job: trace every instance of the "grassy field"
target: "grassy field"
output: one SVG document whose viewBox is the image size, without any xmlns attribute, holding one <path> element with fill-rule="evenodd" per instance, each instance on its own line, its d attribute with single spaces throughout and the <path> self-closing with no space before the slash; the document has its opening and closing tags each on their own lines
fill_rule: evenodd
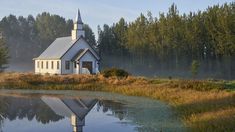
<svg viewBox="0 0 235 132">
<path fill-rule="evenodd" d="M 113 92 L 127 95 L 148 97 L 169 103 L 177 112 L 188 128 L 189 131 L 202 132 L 200 131 L 210 132 L 208 131 L 217 132 L 225 131 L 228 132 L 235 132 L 235 81 L 209 80 L 179 80 L 175 79 L 171 80 L 167 79 L 149 78 L 136 77 L 118 78 L 114 77 L 110 78 L 105 78 L 101 75 L 76 75 L 54 76 L 44 76 L 27 73 L 23 74 L 15 73 L 2 73 L 0 76 L 0 87 L 8 89 L 34 89 L 41 90 L 39 89 L 48 90 L 81 90 L 100 91 Z"/>
</svg>

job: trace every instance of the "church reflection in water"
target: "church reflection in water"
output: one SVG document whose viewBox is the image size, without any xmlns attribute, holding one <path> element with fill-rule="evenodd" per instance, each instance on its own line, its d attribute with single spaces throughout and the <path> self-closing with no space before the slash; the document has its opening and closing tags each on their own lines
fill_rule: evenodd
<svg viewBox="0 0 235 132">
<path fill-rule="evenodd" d="M 41 99 L 44 103 L 48 105 L 56 114 L 61 116 L 70 118 L 72 126 L 73 126 L 73 132 L 82 132 L 83 130 L 83 126 L 85 126 L 85 118 L 86 116 L 95 105 L 96 104 L 98 100 L 97 99 L 93 99 L 71 98 L 61 98 L 45 96 L 42 96 Z"/>
<path fill-rule="evenodd" d="M 33 121 L 31 120 L 36 119 L 38 123 L 47 124 L 51 122 L 57 122 L 66 118 L 70 119 L 73 131 L 74 132 L 82 132 L 85 125 L 85 117 L 97 103 L 99 101 L 96 99 L 88 98 L 72 97 L 74 98 L 68 97 L 62 97 L 52 96 L 42 95 L 44 96 L 38 95 L 29 95 L 27 96 L 0 96 L 0 132 L 2 131 L 3 124 L 5 119 L 9 119 L 7 120 L 12 121 L 19 119 L 23 119 L 27 118 L 29 122 L 30 121 Z"/>
<path fill-rule="evenodd" d="M 110 96 L 110 93 L 102 93 L 98 99 L 90 93 L 85 93 L 81 96 L 72 96 L 69 94 L 39 94 L 35 93 L 23 94 L 0 94 L 0 132 L 32 132 L 53 131 L 58 132 L 71 131 L 75 132 L 90 131 L 108 131 L 121 132 L 144 131 L 157 131 L 161 130 L 170 131 L 184 131 L 182 123 L 169 112 L 169 107 L 161 103 L 147 99 L 132 97 L 115 96 Z"/>
</svg>

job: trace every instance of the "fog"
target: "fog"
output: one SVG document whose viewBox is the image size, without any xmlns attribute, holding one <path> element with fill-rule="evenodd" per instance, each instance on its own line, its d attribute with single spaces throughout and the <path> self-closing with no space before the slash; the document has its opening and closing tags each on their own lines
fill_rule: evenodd
<svg viewBox="0 0 235 132">
<path fill-rule="evenodd" d="M 172 66 L 172 64 L 169 64 L 156 61 L 158 60 L 151 59 L 143 64 L 138 59 L 134 59 L 129 57 L 124 57 L 104 56 L 101 60 L 101 64 L 100 69 L 101 71 L 105 69 L 114 67 L 123 69 L 127 71 L 131 74 L 137 76 L 155 77 L 168 78 L 179 78 L 188 79 L 192 78 L 203 79 L 221 79 L 230 80 L 235 79 L 235 66 L 234 68 L 235 62 L 233 58 L 232 62 L 226 62 L 224 59 L 221 63 L 217 62 L 210 62 L 210 64 L 206 64 L 206 62 L 200 62 L 199 70 L 198 71 L 198 75 L 195 76 L 197 77 L 193 77 L 191 71 L 191 66 L 189 65 L 183 64 L 179 65 L 177 69 Z M 8 67 L 6 70 L 8 72 L 34 72 L 34 64 L 33 60 L 22 61 L 10 60 Z"/>
<path fill-rule="evenodd" d="M 146 59 L 143 63 L 137 58 L 133 59 L 133 58 L 127 56 L 122 58 L 118 57 L 107 56 L 102 58 L 101 65 L 102 69 L 113 67 L 124 69 L 133 75 L 142 76 L 152 77 L 173 78 L 179 78 L 188 79 L 192 78 L 201 79 L 221 79 L 230 80 L 235 79 L 235 57 L 232 58 L 234 59 L 228 59 L 230 60 L 223 59 L 219 62 L 215 60 L 214 61 L 210 60 L 211 61 L 205 60 L 207 61 L 200 62 L 199 61 L 200 65 L 198 69 L 198 73 L 196 76 L 192 76 L 191 69 L 191 63 L 186 63 L 185 58 L 181 61 L 178 62 L 180 63 L 176 66 L 173 64 L 175 60 L 170 60 L 160 61 L 153 58 Z"/>
<path fill-rule="evenodd" d="M 32 62 L 28 61 L 29 62 L 10 62 L 8 65 L 8 69 L 7 67 L 6 72 L 34 72 L 34 64 L 32 60 Z"/>
</svg>

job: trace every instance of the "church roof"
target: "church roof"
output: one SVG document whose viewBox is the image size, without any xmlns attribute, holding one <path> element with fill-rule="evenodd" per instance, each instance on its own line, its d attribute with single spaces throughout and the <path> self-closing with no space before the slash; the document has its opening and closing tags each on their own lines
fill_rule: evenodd
<svg viewBox="0 0 235 132">
<path fill-rule="evenodd" d="M 83 56 L 86 52 L 86 51 L 90 49 L 80 49 L 77 53 L 72 59 L 72 61 L 75 61 L 78 57 L 78 59 L 82 57 L 80 56 Z"/>
<path fill-rule="evenodd" d="M 37 58 L 34 59 L 42 59 L 40 60 L 46 59 L 44 60 L 49 59 L 61 59 L 63 56 L 74 44 L 75 43 L 80 39 L 84 38 L 82 37 L 80 37 L 80 38 L 76 40 L 72 40 L 71 36 L 67 37 L 65 37 L 57 38 L 43 53 Z M 96 55 L 94 56 L 98 59 L 99 59 Z M 95 50 L 93 51 L 98 55 Z M 94 48 L 90 45 L 90 46 L 92 49 Z M 91 52 L 92 54 L 94 53 L 92 52 Z M 89 43 L 88 44 L 89 46 Z"/>
<path fill-rule="evenodd" d="M 73 40 L 73 42 L 71 37 L 60 37 L 62 38 L 57 38 L 42 54 L 37 58 L 35 59 L 60 59 L 66 52 L 77 40 Z"/>
<path fill-rule="evenodd" d="M 97 102 L 97 100 L 95 99 L 62 99 L 62 101 L 73 113 L 74 114 L 81 120 L 83 120 L 85 117 L 87 115 Z"/>
<path fill-rule="evenodd" d="M 97 102 L 99 100 L 95 99 L 91 99 L 85 98 L 84 99 L 80 98 L 73 98 L 75 99 L 69 98 L 60 98 L 54 97 L 42 96 L 41 98 L 43 102 L 47 104 L 55 113 L 62 116 L 66 116 L 70 118 L 73 114 L 77 116 L 80 120 L 83 120 L 85 117 L 87 115 Z"/>
</svg>

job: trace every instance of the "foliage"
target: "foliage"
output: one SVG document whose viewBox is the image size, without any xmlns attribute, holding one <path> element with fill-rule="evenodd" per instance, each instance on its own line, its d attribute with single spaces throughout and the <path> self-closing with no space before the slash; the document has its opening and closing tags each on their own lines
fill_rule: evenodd
<svg viewBox="0 0 235 132">
<path fill-rule="evenodd" d="M 235 25 L 234 20 L 235 16 L 234 12 L 235 6 L 235 2 L 227 3 L 221 5 L 216 5 L 209 7 L 204 11 L 192 12 L 188 14 L 180 14 L 175 4 L 172 5 L 167 13 L 161 13 L 155 19 L 149 11 L 147 15 L 141 14 L 135 21 L 128 23 L 122 18 L 116 23 L 110 26 L 104 25 L 102 30 L 99 26 L 99 36 L 98 42 L 103 60 L 102 65 L 105 66 L 118 66 L 126 69 L 129 71 L 145 71 L 149 70 L 150 74 L 153 75 L 155 70 L 178 71 L 186 69 L 190 69 L 192 60 L 198 60 L 201 64 L 201 69 L 206 72 L 211 72 L 214 74 L 223 74 L 227 76 L 231 79 L 231 76 L 235 77 L 235 71 L 233 67 L 235 64 Z M 113 57 L 116 61 L 111 61 Z M 125 63 L 120 63 L 125 61 Z"/>
<path fill-rule="evenodd" d="M 12 61 L 31 61 L 35 57 L 39 56 L 57 37 L 62 37 L 69 36 L 71 35 L 71 31 L 73 27 L 73 21 L 70 19 L 66 20 L 66 19 L 62 17 L 57 15 L 53 15 L 49 13 L 44 12 L 40 14 L 39 14 L 35 17 L 34 18 L 31 14 L 27 17 L 20 16 L 17 18 L 16 16 L 12 15 L 7 16 L 2 18 L 0 22 L 0 27 L 3 31 L 6 39 L 6 44 L 9 49 L 9 53 Z M 88 25 L 84 24 L 84 29 L 86 33 L 85 39 L 93 45 L 96 45 L 95 37 L 93 32 Z"/>
<path fill-rule="evenodd" d="M 115 68 L 110 68 L 112 69 L 107 69 L 103 71 L 102 72 L 101 74 L 105 77 L 107 78 L 112 77 L 122 77 L 120 78 L 124 77 L 128 77 L 129 75 L 129 73 L 124 70 Z"/>
<path fill-rule="evenodd" d="M 200 63 L 198 61 L 194 60 L 193 61 L 191 67 L 191 72 L 194 77 L 198 74 L 199 66 L 200 68 Z"/>
<path fill-rule="evenodd" d="M 88 26 L 90 25 L 84 24 L 84 28 L 83 26 L 85 33 L 85 38 L 89 44 L 94 45 L 92 46 L 96 46 L 96 42 L 94 33 L 90 27 Z"/>
<path fill-rule="evenodd" d="M 37 34 L 35 34 L 39 37 L 39 41 L 41 41 L 40 46 L 44 49 L 48 47 L 48 43 L 49 44 L 54 41 L 54 39 L 58 37 L 62 37 L 70 35 L 71 30 L 73 26 L 73 22 L 70 20 L 66 21 L 65 18 L 61 17 L 57 15 L 52 15 L 48 13 L 44 12 L 41 14 L 37 15 L 36 19 L 34 25 L 35 23 L 35 29 Z"/>
<path fill-rule="evenodd" d="M 8 54 L 8 49 L 6 47 L 5 42 L 3 38 L 0 38 L 0 72 L 1 72 L 7 67 L 3 65 L 6 65 L 8 62 L 8 57 L 9 59 Z"/>
<path fill-rule="evenodd" d="M 235 80 L 233 81 L 231 81 L 227 82 L 225 86 L 226 86 L 226 90 L 227 89 L 230 91 L 235 91 Z"/>
</svg>

